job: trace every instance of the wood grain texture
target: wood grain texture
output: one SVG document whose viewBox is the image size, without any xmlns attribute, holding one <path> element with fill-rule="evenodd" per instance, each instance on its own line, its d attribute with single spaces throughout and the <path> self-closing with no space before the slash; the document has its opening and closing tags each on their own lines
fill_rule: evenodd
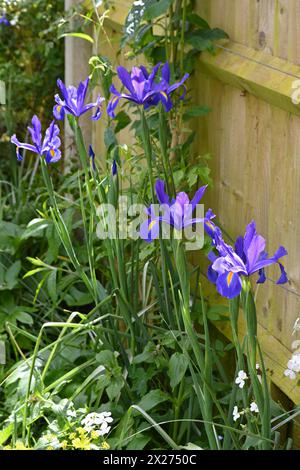
<svg viewBox="0 0 300 470">
<path fill-rule="evenodd" d="M 300 116 L 300 109 L 299 105 L 294 104 L 291 98 L 294 90 L 294 84 L 298 79 L 300 87 L 300 67 L 293 64 L 287 61 L 247 47 L 233 42 L 229 42 L 223 46 L 219 45 L 215 56 L 205 52 L 200 56 L 199 63 L 199 70 L 214 78 L 247 92 L 260 99 L 284 110 Z"/>
<path fill-rule="evenodd" d="M 251 48 L 256 49 L 283 59 L 286 59 L 295 64 L 300 64 L 300 29 L 298 26 L 298 22 L 300 11 L 300 2 L 297 0 L 197 0 L 197 9 L 199 14 L 204 16 L 210 23 L 214 27 L 219 27 L 225 29 L 233 41 Z"/>
<path fill-rule="evenodd" d="M 0 104 L 4 105 L 6 102 L 6 94 L 5 90 L 6 92 L 5 83 L 2 81 L 0 81 Z"/>
<path fill-rule="evenodd" d="M 222 51 L 215 58 L 204 55 L 200 58 L 197 80 L 193 87 L 196 102 L 210 106 L 213 112 L 207 117 L 199 119 L 197 126 L 198 135 L 197 148 L 199 153 L 212 152 L 213 178 L 216 186 L 210 193 L 208 202 L 219 216 L 220 222 L 232 238 L 243 233 L 247 224 L 254 218 L 257 222 L 258 229 L 267 239 L 269 253 L 273 253 L 281 243 L 288 249 L 289 254 L 285 262 L 290 281 L 287 287 L 290 291 L 300 292 L 299 244 L 300 240 L 300 206 L 299 202 L 300 172 L 300 124 L 299 111 L 289 100 L 289 90 L 294 78 L 269 76 L 264 67 L 244 64 L 239 56 L 232 58 L 226 57 Z M 213 27 L 221 27 L 229 33 L 234 53 L 245 50 L 249 56 L 258 58 L 283 70 L 299 74 L 299 32 L 293 17 L 299 12 L 300 2 L 294 1 L 261 0 L 257 2 L 245 0 L 206 0 L 199 2 L 199 11 Z M 300 297 L 269 281 L 257 290 L 257 299 L 260 341 L 269 361 L 275 358 L 272 367 L 276 385 L 296 403 L 300 404 L 299 389 L 282 375 L 291 354 L 292 331 L 294 323 L 300 312 Z M 241 78 L 245 74 L 251 77 L 252 84 L 259 82 L 265 90 L 260 94 L 255 86 L 243 87 L 248 91 L 244 94 Z M 273 87 L 285 97 L 286 105 L 269 94 Z M 275 281 L 278 273 L 274 268 L 268 270 L 268 276 Z M 233 67 L 232 80 L 227 76 L 229 62 Z"/>
</svg>

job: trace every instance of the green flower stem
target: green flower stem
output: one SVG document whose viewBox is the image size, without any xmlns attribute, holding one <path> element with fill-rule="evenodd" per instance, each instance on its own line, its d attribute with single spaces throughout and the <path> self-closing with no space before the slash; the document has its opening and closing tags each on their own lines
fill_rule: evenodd
<svg viewBox="0 0 300 470">
<path fill-rule="evenodd" d="M 185 380 L 183 379 L 180 383 L 178 389 L 178 393 L 177 397 L 174 401 L 174 421 L 173 432 L 172 436 L 174 441 L 178 436 L 178 430 L 180 415 L 181 407 L 184 395 Z"/>
<path fill-rule="evenodd" d="M 229 301 L 230 323 L 231 323 L 232 339 L 236 351 L 238 370 L 245 370 L 245 360 L 244 355 L 243 348 L 239 340 L 238 333 L 238 321 L 240 306 L 240 296 L 237 296 Z M 237 385 L 235 385 L 235 390 L 232 396 L 232 400 L 230 401 L 229 412 L 228 417 L 231 423 L 233 423 L 232 416 L 233 408 L 236 403 L 236 395 Z M 248 400 L 246 388 L 244 387 L 241 392 L 242 392 L 243 405 L 245 409 L 248 407 Z M 224 447 L 228 446 L 229 441 L 231 438 L 229 433 L 225 430 L 224 437 Z M 247 423 L 250 431 L 255 431 L 251 420 L 249 420 L 247 415 Z"/>
<path fill-rule="evenodd" d="M 175 322 L 173 316 L 172 316 L 170 307 L 171 305 L 169 293 L 168 275 L 167 270 L 166 253 L 166 249 L 167 249 L 164 243 L 164 241 L 161 237 L 161 233 L 160 235 L 160 239 L 159 239 L 161 255 L 161 259 L 162 277 L 164 292 L 165 299 L 165 303 L 168 320 L 168 321 L 170 328 L 175 329 Z"/>
<path fill-rule="evenodd" d="M 211 394 L 212 386 L 212 358 L 206 311 L 201 290 L 200 288 L 203 315 L 205 339 L 205 352 L 204 356 L 200 346 L 199 341 L 194 329 L 190 313 L 190 285 L 184 247 L 180 241 L 174 240 L 173 243 L 174 256 L 179 277 L 181 292 L 180 291 L 182 312 L 185 329 L 190 340 L 191 344 L 199 369 L 203 383 L 203 391 L 201 391 L 201 397 L 200 406 L 205 424 L 205 428 L 211 450 L 218 450 L 219 446 L 213 424 L 212 413 L 212 398 Z"/>
<path fill-rule="evenodd" d="M 168 127 L 164 109 L 161 104 L 160 109 L 159 132 L 159 139 L 162 155 L 162 160 L 165 177 L 166 182 L 168 190 L 168 193 L 175 197 L 176 191 L 174 179 L 173 172 L 170 160 L 168 153 L 168 143 L 167 139 L 168 133 Z"/>
<path fill-rule="evenodd" d="M 257 319 L 256 308 L 253 296 L 251 289 L 250 281 L 244 281 L 245 303 L 245 314 L 247 326 L 248 346 L 249 351 L 250 355 L 250 361 L 251 367 L 254 371 L 256 370 L 257 348 Z"/>
<path fill-rule="evenodd" d="M 262 428 L 261 434 L 263 438 L 261 446 L 263 450 L 268 450 L 270 447 L 271 427 L 270 394 L 269 388 L 267 382 L 266 372 L 259 346 L 257 338 L 257 316 L 254 298 L 249 280 L 244 280 L 243 284 L 244 304 L 244 309 L 247 326 L 248 350 L 247 359 L 248 357 L 248 368 L 253 388 L 254 397 L 259 409 L 261 418 Z M 256 370 L 257 356 L 258 351 L 260 354 L 260 365 L 262 372 L 262 383 L 259 381 Z"/>
<path fill-rule="evenodd" d="M 45 160 L 44 156 L 40 156 L 42 172 L 43 178 L 46 186 L 50 201 L 52 207 L 56 209 L 57 209 L 57 205 L 56 200 L 54 193 L 54 190 L 52 180 L 49 174 L 49 168 Z"/>
<path fill-rule="evenodd" d="M 149 175 L 151 191 L 152 202 L 155 203 L 154 180 L 153 172 L 152 155 L 152 149 L 151 142 L 150 133 L 144 109 L 141 106 L 140 110 L 141 120 L 142 132 L 142 136 L 144 147 L 146 157 L 147 161 Z"/>
<path fill-rule="evenodd" d="M 204 400 L 206 409 L 206 413 L 205 420 L 209 422 L 213 422 L 213 416 L 212 412 L 213 408 L 213 403 L 211 395 L 210 390 L 213 390 L 213 378 L 212 374 L 213 366 L 213 358 L 211 350 L 210 334 L 209 331 L 207 314 L 201 284 L 199 284 L 201 301 L 203 322 L 204 327 L 205 343 L 205 350 L 204 383 Z M 210 425 L 209 430 L 210 441 L 212 446 L 212 450 L 219 448 L 219 444 L 217 438 L 214 428 Z"/>
<path fill-rule="evenodd" d="M 88 176 L 89 174 L 88 156 L 85 145 L 81 129 L 78 124 L 78 122 L 75 117 L 71 116 L 70 115 L 69 121 L 74 133 L 76 146 L 77 148 L 82 167 L 86 175 Z"/>
</svg>

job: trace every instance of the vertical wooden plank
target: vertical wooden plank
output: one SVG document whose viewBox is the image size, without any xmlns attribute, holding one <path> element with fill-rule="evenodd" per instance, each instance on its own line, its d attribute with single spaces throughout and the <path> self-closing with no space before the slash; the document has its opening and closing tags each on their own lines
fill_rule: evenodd
<svg viewBox="0 0 300 470">
<path fill-rule="evenodd" d="M 3 81 L 0 81 L 0 104 L 4 105 L 6 102 L 5 84 Z"/>
<path fill-rule="evenodd" d="M 90 42 L 80 39 L 81 38 L 65 37 L 65 82 L 67 86 L 72 85 L 76 86 L 89 75 L 89 59 L 92 54 L 92 46 Z M 73 134 L 69 127 L 67 120 L 66 119 L 65 130 L 65 149 L 66 161 L 67 163 L 68 157 L 72 155 L 74 147 L 74 139 Z M 87 143 L 92 143 L 92 126 L 88 115 L 85 115 L 80 118 L 84 136 Z M 81 0 L 65 0 L 65 9 L 68 10 L 75 5 L 81 3 Z"/>
<path fill-rule="evenodd" d="M 299 24 L 300 6 L 300 2 L 297 0 L 289 0 L 289 1 L 286 7 L 286 12 L 288 27 L 287 26 L 288 32 L 287 37 L 282 36 L 281 40 L 283 44 L 285 41 L 288 45 L 287 55 L 286 58 L 290 61 L 296 64 L 300 64 L 300 31 Z"/>
</svg>

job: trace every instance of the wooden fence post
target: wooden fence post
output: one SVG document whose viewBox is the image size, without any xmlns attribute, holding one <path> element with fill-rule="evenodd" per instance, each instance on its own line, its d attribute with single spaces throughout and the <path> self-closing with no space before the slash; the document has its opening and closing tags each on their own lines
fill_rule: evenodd
<svg viewBox="0 0 300 470">
<path fill-rule="evenodd" d="M 6 101 L 5 84 L 3 81 L 0 81 L 0 104 L 4 105 Z"/>
<path fill-rule="evenodd" d="M 71 37 L 65 37 L 65 82 L 67 86 L 72 85 L 77 86 L 79 82 L 85 79 L 89 74 L 89 67 L 88 63 L 92 53 L 92 44 L 79 38 Z M 74 146 L 74 138 L 66 119 L 65 130 L 65 154 L 66 158 L 65 161 L 67 167 L 68 158 L 72 153 Z M 80 118 L 84 136 L 86 142 L 92 142 L 92 126 L 88 116 L 85 115 Z M 80 3 L 80 0 L 65 0 L 65 9 L 66 11 Z"/>
</svg>

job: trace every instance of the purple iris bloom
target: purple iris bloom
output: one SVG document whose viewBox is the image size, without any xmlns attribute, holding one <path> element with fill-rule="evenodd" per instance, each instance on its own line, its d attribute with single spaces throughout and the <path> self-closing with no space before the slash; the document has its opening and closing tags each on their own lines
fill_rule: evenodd
<svg viewBox="0 0 300 470">
<path fill-rule="evenodd" d="M 88 151 L 92 166 L 93 171 L 96 171 L 95 158 L 95 153 L 92 147 L 92 145 L 89 145 L 89 151 Z"/>
<path fill-rule="evenodd" d="M 64 120 L 65 113 L 74 115 L 75 117 L 79 117 L 91 109 L 96 107 L 95 114 L 90 118 L 93 120 L 97 120 L 101 117 L 102 113 L 102 103 L 105 99 L 99 95 L 98 96 L 96 102 L 85 104 L 86 95 L 89 83 L 89 78 L 79 84 L 78 88 L 72 86 L 66 87 L 64 83 L 59 79 L 57 80 L 57 84 L 61 94 L 62 99 L 59 94 L 55 94 L 55 100 L 57 104 L 54 106 L 53 111 L 54 117 L 58 120 Z"/>
<path fill-rule="evenodd" d="M 237 238 L 234 249 L 225 243 L 222 237 L 220 229 L 211 222 L 206 230 L 212 237 L 213 243 L 220 256 L 216 256 L 212 251 L 209 255 L 209 258 L 212 263 L 208 270 L 208 277 L 212 282 L 216 283 L 217 289 L 221 295 L 230 299 L 239 295 L 242 289 L 242 276 L 248 277 L 257 272 L 260 274 L 257 283 L 263 283 L 266 281 L 265 268 L 276 263 L 280 266 L 280 276 L 276 284 L 285 284 L 288 280 L 284 267 L 278 260 L 288 254 L 284 247 L 280 246 L 274 255 L 269 258 L 265 250 L 266 240 L 256 232 L 256 224 L 253 220 L 247 227 L 245 236 Z"/>
<path fill-rule="evenodd" d="M 117 165 L 116 160 L 113 160 L 113 163 L 111 168 L 112 176 L 116 176 L 117 174 L 117 170 L 118 172 L 117 167 Z"/>
<path fill-rule="evenodd" d="M 145 109 L 151 106 L 157 105 L 161 101 L 167 113 L 173 106 L 171 95 L 173 91 L 182 86 L 184 87 L 184 91 L 180 98 L 180 99 L 184 99 L 185 93 L 185 88 L 183 84 L 189 76 L 189 74 L 185 74 L 183 78 L 178 82 L 170 86 L 170 68 L 168 63 L 164 64 L 161 70 L 161 76 L 160 81 L 156 82 L 157 73 L 161 65 L 160 63 L 153 67 L 152 71 L 149 74 L 147 70 L 144 66 L 137 67 L 133 67 L 130 74 L 124 67 L 118 67 L 117 71 L 119 78 L 124 86 L 129 91 L 126 93 L 120 93 L 112 84 L 109 91 L 115 95 L 109 102 L 107 109 L 107 113 L 111 118 L 115 118 L 115 110 L 121 98 L 123 98 L 139 105 L 143 105 Z"/>
<path fill-rule="evenodd" d="M 2 24 L 6 26 L 10 26 L 11 24 L 9 20 L 7 19 L 5 13 L 4 15 L 0 17 L 0 24 Z"/>
<path fill-rule="evenodd" d="M 207 216 L 211 216 L 211 211 L 208 212 L 205 218 L 193 218 L 193 214 L 194 210 L 204 194 L 207 186 L 200 187 L 196 192 L 192 200 L 190 201 L 188 196 L 184 191 L 177 194 L 175 199 L 170 200 L 169 196 L 165 193 L 165 183 L 162 179 L 156 181 L 155 189 L 157 198 L 160 204 L 161 216 L 156 215 L 154 206 L 152 205 L 147 209 L 148 219 L 140 225 L 140 234 L 141 238 L 150 243 L 155 239 L 159 237 L 159 228 L 160 222 L 165 222 L 176 229 L 179 230 L 197 223 L 203 223 Z"/>
<path fill-rule="evenodd" d="M 60 131 L 54 120 L 52 122 L 49 127 L 46 131 L 44 139 L 42 139 L 41 126 L 41 122 L 35 114 L 32 119 L 32 127 L 28 127 L 31 138 L 33 144 L 21 143 L 17 138 L 15 134 L 11 137 L 11 142 L 16 145 L 17 160 L 21 161 L 23 158 L 19 150 L 21 148 L 28 150 L 37 154 L 45 156 L 46 162 L 51 163 L 57 162 L 61 157 L 61 152 L 59 148 L 61 144 L 60 138 L 58 136 Z"/>
</svg>

